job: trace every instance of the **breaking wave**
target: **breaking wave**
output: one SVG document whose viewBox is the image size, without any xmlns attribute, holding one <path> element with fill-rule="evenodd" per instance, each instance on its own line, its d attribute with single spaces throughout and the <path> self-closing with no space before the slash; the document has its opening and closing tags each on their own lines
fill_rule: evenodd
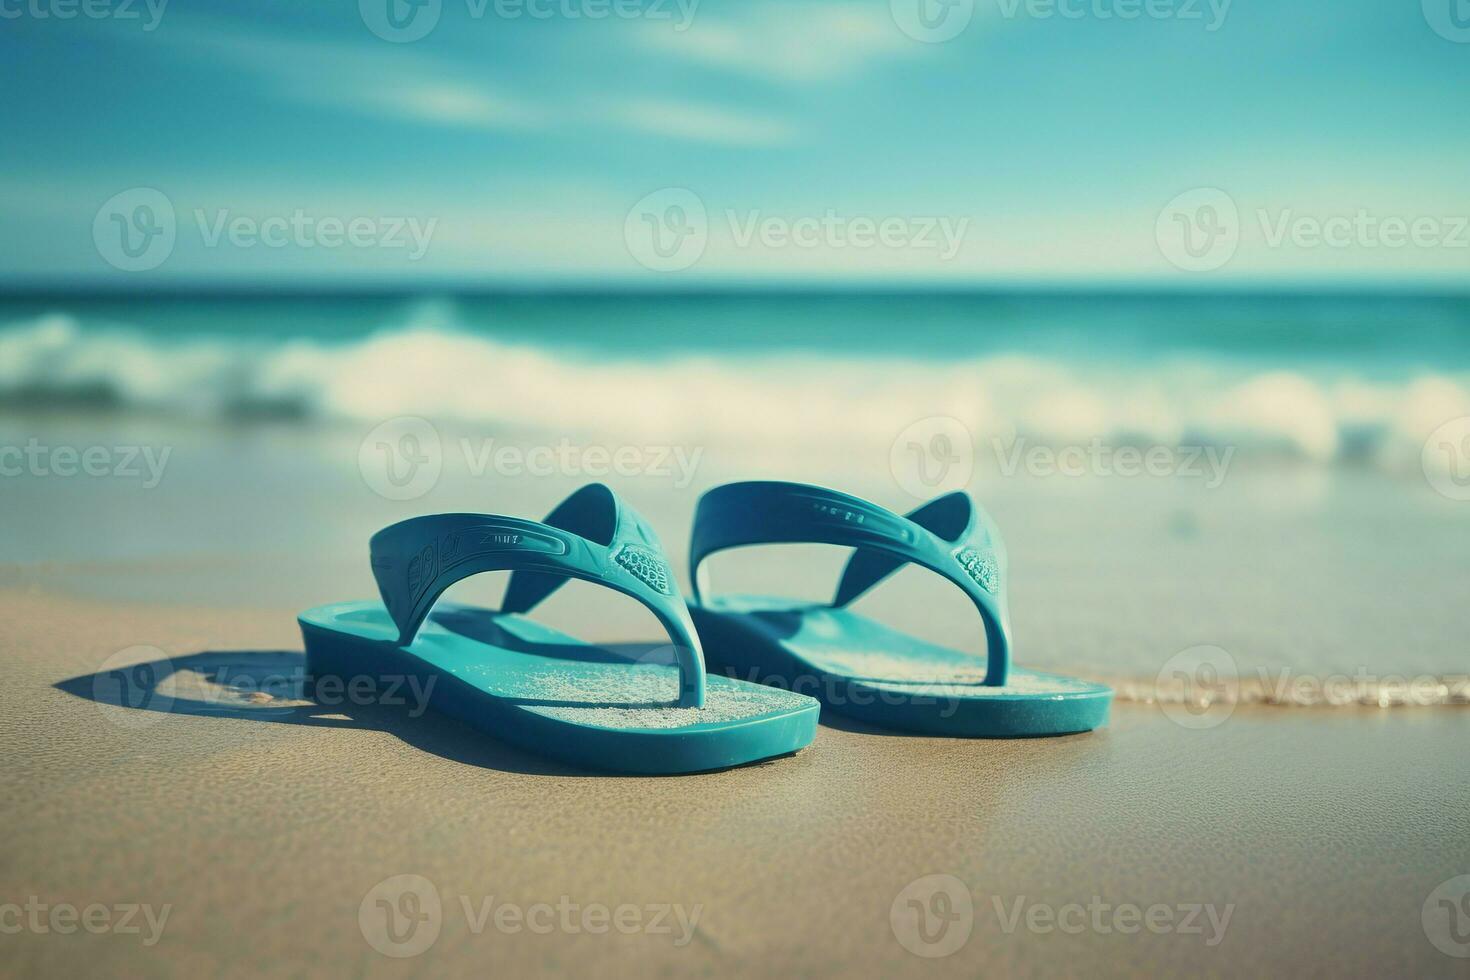
<svg viewBox="0 0 1470 980">
<path fill-rule="evenodd" d="M 401 415 L 587 437 L 614 432 L 619 438 L 652 441 L 702 440 L 767 452 L 840 453 L 890 441 L 914 420 L 945 415 L 962 421 L 976 438 L 1018 437 L 1059 446 L 1102 440 L 1114 445 L 1231 446 L 1241 455 L 1264 454 L 1323 464 L 1354 461 L 1392 470 L 1418 470 L 1427 435 L 1450 419 L 1470 415 L 1470 376 L 1426 372 L 1390 382 L 1346 375 L 1326 378 L 1288 370 L 1252 371 L 1209 361 L 1101 369 L 1051 358 L 1001 354 L 948 362 L 848 354 L 835 357 L 798 353 L 611 360 L 561 351 L 553 344 L 509 344 L 434 317 L 347 341 L 206 336 L 163 338 L 123 327 L 85 326 L 66 314 L 55 314 L 0 327 L 0 402 L 12 409 L 85 407 L 226 420 L 259 418 L 362 423 Z"/>
</svg>

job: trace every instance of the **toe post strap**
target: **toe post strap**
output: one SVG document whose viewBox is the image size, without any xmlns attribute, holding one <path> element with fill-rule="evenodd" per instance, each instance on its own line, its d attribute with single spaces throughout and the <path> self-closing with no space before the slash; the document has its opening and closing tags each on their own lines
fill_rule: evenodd
<svg viewBox="0 0 1470 980">
<path fill-rule="evenodd" d="M 910 562 L 929 569 L 957 585 L 974 602 L 986 629 L 988 662 L 985 685 L 1005 685 L 1010 669 L 1010 629 L 1006 595 L 1007 558 L 1003 541 L 993 519 L 965 492 L 943 495 L 902 516 L 851 495 L 820 487 L 773 481 L 755 481 L 723 485 L 707 492 L 698 503 L 691 542 L 690 563 L 696 601 L 706 580 L 700 573 L 702 561 L 717 551 L 743 546 L 782 543 L 824 543 L 855 548 L 843 572 L 832 606 L 843 607 Z"/>
<path fill-rule="evenodd" d="M 642 518 L 603 484 L 590 484 L 569 496 L 542 522 L 497 515 L 456 513 L 410 518 L 379 531 L 370 541 L 372 567 L 383 601 L 399 632 L 399 645 L 410 645 L 439 597 L 453 584 L 483 571 L 512 571 L 501 612 L 526 613 L 573 577 L 607 587 L 638 600 L 653 612 L 671 638 L 679 671 L 679 707 L 703 707 L 705 692 L 705 666 L 699 639 L 657 536 Z"/>
</svg>

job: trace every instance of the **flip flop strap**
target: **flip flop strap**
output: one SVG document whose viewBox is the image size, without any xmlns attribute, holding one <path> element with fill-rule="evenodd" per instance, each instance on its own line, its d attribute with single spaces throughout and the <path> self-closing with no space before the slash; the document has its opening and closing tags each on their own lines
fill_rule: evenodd
<svg viewBox="0 0 1470 980">
<path fill-rule="evenodd" d="M 976 605 L 987 633 L 988 663 L 985 685 L 1005 685 L 1010 665 L 1010 633 L 1005 580 L 1007 560 L 1003 541 L 992 518 L 966 494 L 958 492 L 942 496 L 903 516 L 851 495 L 820 487 L 785 482 L 759 481 L 728 484 L 706 492 L 698 504 L 691 541 L 690 567 L 696 601 L 701 601 L 701 565 L 710 554 L 730 548 L 774 543 L 824 543 L 856 548 L 845 568 L 832 606 L 843 607 L 909 562 L 929 569 L 957 585 Z"/>
<path fill-rule="evenodd" d="M 513 571 L 501 612 L 525 612 L 570 578 L 593 582 L 636 599 L 652 611 L 671 637 L 680 676 L 679 707 L 700 707 L 704 704 L 705 668 L 699 639 L 659 542 L 647 524 L 603 485 L 593 483 L 570 496 L 544 523 L 499 515 L 456 513 L 417 517 L 390 526 L 373 535 L 370 545 L 373 572 L 387 610 L 400 631 L 399 644 L 410 645 L 440 595 L 454 583 L 481 572 L 505 570 Z"/>
</svg>

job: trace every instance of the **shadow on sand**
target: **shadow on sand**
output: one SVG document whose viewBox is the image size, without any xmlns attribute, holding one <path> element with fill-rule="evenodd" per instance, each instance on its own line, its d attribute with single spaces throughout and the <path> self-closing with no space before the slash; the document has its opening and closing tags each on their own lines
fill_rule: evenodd
<svg viewBox="0 0 1470 980">
<path fill-rule="evenodd" d="M 384 731 L 423 751 L 466 765 L 530 775 L 607 776 L 616 774 L 580 769 L 522 751 L 441 713 L 428 709 L 424 692 L 413 680 L 384 684 L 369 691 L 315 689 L 309 682 L 304 653 L 280 650 L 207 651 L 135 664 L 63 680 L 55 688 L 118 712 L 136 711 L 225 718 L 245 722 Z M 646 654 L 651 644 L 618 644 L 605 647 L 611 655 L 632 660 Z"/>
</svg>

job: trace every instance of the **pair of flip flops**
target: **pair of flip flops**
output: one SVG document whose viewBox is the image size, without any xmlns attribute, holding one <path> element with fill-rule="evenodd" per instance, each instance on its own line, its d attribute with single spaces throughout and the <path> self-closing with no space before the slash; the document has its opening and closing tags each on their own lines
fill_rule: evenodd
<svg viewBox="0 0 1470 980">
<path fill-rule="evenodd" d="M 1019 737 L 1084 732 L 1104 723 L 1113 693 L 1103 685 L 1012 667 L 1005 585 L 1007 562 L 1001 537 L 989 516 L 963 492 L 945 495 L 904 516 L 837 491 L 786 482 L 744 482 L 711 489 L 698 504 L 691 545 L 692 603 L 682 598 L 657 536 L 641 517 L 601 483 L 582 487 L 540 522 L 496 515 L 450 514 L 419 517 L 391 525 L 370 539 L 372 566 L 382 599 L 320 606 L 300 615 L 310 677 L 349 685 L 355 678 L 417 680 L 433 707 L 530 751 L 580 766 L 620 772 L 683 773 L 718 769 L 797 751 L 811 742 L 822 707 L 887 728 L 950 736 Z M 701 563 L 716 551 L 750 545 L 801 542 L 855 548 L 829 607 L 761 597 L 706 597 L 699 586 Z M 847 604 L 909 562 L 930 569 L 955 584 L 974 602 L 984 624 L 988 650 L 981 656 L 926 643 L 850 611 Z M 574 577 L 635 598 L 652 611 L 669 635 L 671 652 L 634 655 L 590 645 L 524 617 L 541 601 Z M 437 601 L 456 582 L 487 570 L 512 572 L 499 612 Z"/>
</svg>

